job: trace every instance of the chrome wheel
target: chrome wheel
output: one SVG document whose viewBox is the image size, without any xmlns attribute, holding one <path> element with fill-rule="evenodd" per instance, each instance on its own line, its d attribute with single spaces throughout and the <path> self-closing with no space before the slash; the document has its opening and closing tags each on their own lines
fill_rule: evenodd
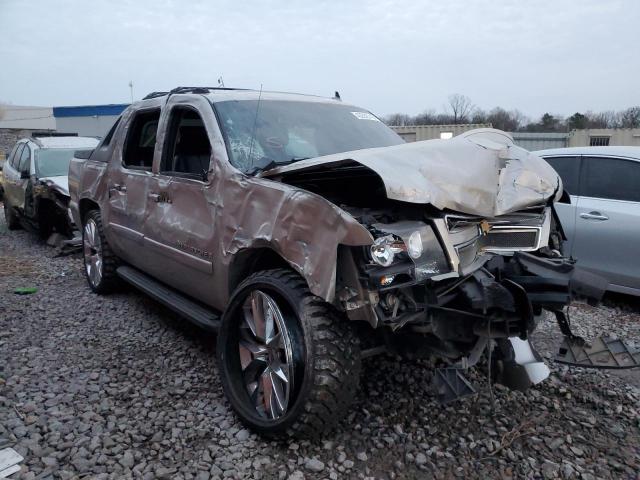
<svg viewBox="0 0 640 480">
<path fill-rule="evenodd" d="M 293 385 L 293 357 L 291 340 L 281 311 L 274 298 L 259 290 L 253 290 L 243 303 L 238 348 L 243 380 L 251 402 L 260 416 L 270 419 L 277 419 L 287 412 Z"/>
<path fill-rule="evenodd" d="M 83 250 L 85 267 L 88 279 L 93 287 L 97 287 L 100 283 L 102 279 L 102 270 L 103 266 L 102 251 L 102 247 L 97 225 L 93 219 L 89 219 L 85 225 L 83 231 Z"/>
</svg>

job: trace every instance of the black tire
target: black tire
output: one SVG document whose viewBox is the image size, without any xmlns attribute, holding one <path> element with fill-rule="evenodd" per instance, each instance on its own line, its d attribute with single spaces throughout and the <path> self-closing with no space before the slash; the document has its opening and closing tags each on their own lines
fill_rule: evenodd
<svg viewBox="0 0 640 480">
<path fill-rule="evenodd" d="M 16 212 L 5 200 L 3 204 L 5 218 L 7 226 L 9 230 L 17 230 L 21 228 L 20 222 Z"/>
<path fill-rule="evenodd" d="M 240 284 L 232 296 L 223 318 L 217 341 L 217 359 L 224 391 L 232 407 L 245 425 L 260 434 L 272 438 L 303 437 L 317 437 L 331 429 L 347 412 L 357 392 L 361 367 L 360 352 L 358 339 L 350 324 L 329 304 L 310 293 L 306 283 L 297 273 L 284 269 L 256 272 Z M 267 418 L 266 412 L 260 413 L 250 397 L 240 362 L 239 345 L 243 306 L 253 292 L 264 292 L 275 300 L 284 320 L 293 349 L 293 384 L 290 392 L 288 409 L 277 418 Z"/>
<path fill-rule="evenodd" d="M 41 239 L 46 241 L 53 232 L 53 226 L 50 218 L 45 212 L 41 212 L 38 219 L 38 233 Z"/>
<path fill-rule="evenodd" d="M 85 275 L 90 287 L 95 293 L 102 294 L 109 293 L 117 289 L 120 285 L 120 280 L 117 275 L 116 270 L 120 264 L 118 257 L 114 254 L 110 247 L 104 234 L 100 211 L 96 210 L 90 210 L 85 216 L 83 220 L 82 238 L 83 240 L 83 259 Z M 92 251 L 101 256 L 101 271 L 99 278 L 91 275 L 89 266 L 91 263 Z M 87 230 L 88 226 L 94 226 L 98 241 L 93 249 L 88 246 L 88 239 L 90 236 Z"/>
</svg>

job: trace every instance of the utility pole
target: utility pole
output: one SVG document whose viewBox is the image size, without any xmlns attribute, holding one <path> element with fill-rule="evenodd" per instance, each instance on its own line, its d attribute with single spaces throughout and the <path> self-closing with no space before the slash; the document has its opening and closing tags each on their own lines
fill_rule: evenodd
<svg viewBox="0 0 640 480">
<path fill-rule="evenodd" d="M 130 89 L 131 101 L 132 104 L 133 102 L 133 82 L 134 81 L 130 80 L 128 86 L 129 84 Z"/>
</svg>

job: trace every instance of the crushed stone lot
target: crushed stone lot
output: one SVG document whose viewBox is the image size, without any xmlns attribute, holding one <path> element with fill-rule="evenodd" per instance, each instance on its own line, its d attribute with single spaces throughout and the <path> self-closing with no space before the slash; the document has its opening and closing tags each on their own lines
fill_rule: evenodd
<svg viewBox="0 0 640 480">
<path fill-rule="evenodd" d="M 0 221 L 0 448 L 13 447 L 24 457 L 21 471 L 10 478 L 31 479 L 169 479 L 252 478 L 275 479 L 398 478 L 578 478 L 640 478 L 640 375 L 638 371 L 612 372 L 570 368 L 551 363 L 552 377 L 526 392 L 511 392 L 495 384 L 493 408 L 483 368 L 469 375 L 480 393 L 446 407 L 439 406 L 429 387 L 433 370 L 427 361 L 410 362 L 390 357 L 375 357 L 364 361 L 361 390 L 349 416 L 329 435 L 317 441 L 266 442 L 242 427 L 224 399 L 215 363 L 215 337 L 186 323 L 144 295 L 132 290 L 100 298 L 89 291 L 78 256 L 54 258 L 56 251 L 25 231 L 8 231 L 2 217 Z M 580 304 L 570 309 L 574 331 L 588 337 L 608 332 L 625 338 L 640 339 L 640 301 L 617 296 L 598 308 Z M 542 354 L 549 357 L 560 339 L 557 327 L 547 317 L 535 339 Z M 36 287 L 39 291 L 30 295 L 13 294 L 16 287 Z"/>
</svg>

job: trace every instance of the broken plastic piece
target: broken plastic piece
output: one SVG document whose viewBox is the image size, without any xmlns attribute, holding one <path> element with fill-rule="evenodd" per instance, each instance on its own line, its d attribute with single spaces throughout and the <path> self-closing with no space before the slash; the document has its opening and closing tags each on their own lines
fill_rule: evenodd
<svg viewBox="0 0 640 480">
<path fill-rule="evenodd" d="M 565 337 L 555 358 L 557 362 L 570 365 L 591 368 L 614 369 L 622 369 L 640 367 L 640 350 L 636 349 L 632 349 L 622 340 L 602 336 L 595 339 L 590 345 L 578 338 Z"/>
<path fill-rule="evenodd" d="M 0 478 L 6 478 L 14 473 L 18 472 L 21 469 L 18 463 L 25 459 L 20 454 L 12 448 L 7 448 L 0 450 Z"/>
<path fill-rule="evenodd" d="M 475 389 L 471 384 L 464 376 L 461 369 L 456 368 L 440 368 L 435 370 L 434 376 L 432 382 L 432 386 L 434 387 L 439 403 L 443 405 L 463 397 L 476 393 Z"/>
<path fill-rule="evenodd" d="M 14 288 L 14 293 L 20 295 L 26 295 L 35 293 L 39 290 L 35 287 L 19 287 L 15 289 Z"/>
</svg>

